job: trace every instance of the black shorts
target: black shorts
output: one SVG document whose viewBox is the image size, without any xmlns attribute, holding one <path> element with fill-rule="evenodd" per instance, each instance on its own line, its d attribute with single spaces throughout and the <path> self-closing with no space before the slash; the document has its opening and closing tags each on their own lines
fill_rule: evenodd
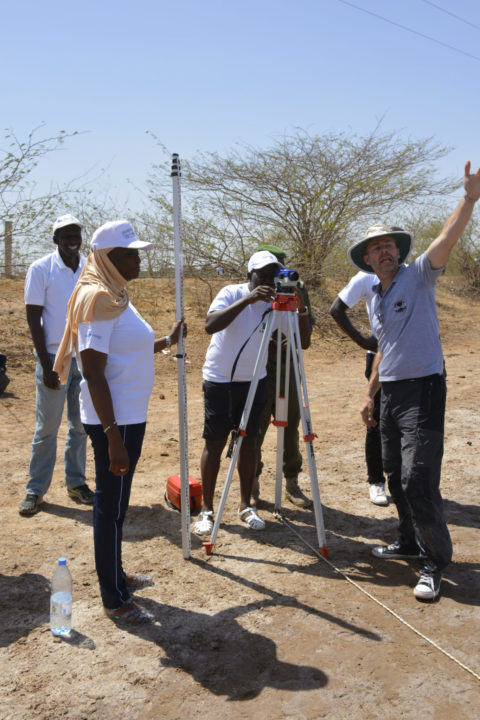
<svg viewBox="0 0 480 720">
<path fill-rule="evenodd" d="M 251 382 L 241 382 L 223 383 L 203 381 L 204 403 L 204 428 L 202 438 L 213 440 L 226 439 L 230 431 L 239 425 L 249 390 Z M 266 377 L 259 381 L 247 424 L 246 431 L 247 436 L 256 436 L 259 430 L 260 418 L 267 400 L 267 381 Z"/>
</svg>

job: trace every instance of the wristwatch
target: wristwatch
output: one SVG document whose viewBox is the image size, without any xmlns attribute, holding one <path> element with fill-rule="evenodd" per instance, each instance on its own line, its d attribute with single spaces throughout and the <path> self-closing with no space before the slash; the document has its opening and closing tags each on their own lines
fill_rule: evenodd
<svg viewBox="0 0 480 720">
<path fill-rule="evenodd" d="M 172 344 L 171 336 L 170 335 L 166 335 L 168 336 L 165 336 L 166 346 L 168 348 L 170 348 Z"/>
</svg>

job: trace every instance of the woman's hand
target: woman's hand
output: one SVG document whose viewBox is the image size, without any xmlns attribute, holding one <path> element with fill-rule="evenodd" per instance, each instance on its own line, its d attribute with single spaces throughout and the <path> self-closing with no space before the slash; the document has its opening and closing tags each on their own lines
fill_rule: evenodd
<svg viewBox="0 0 480 720">
<path fill-rule="evenodd" d="M 173 324 L 169 334 L 172 342 L 172 344 L 176 344 L 178 341 L 181 326 L 183 325 L 183 337 L 187 337 L 187 326 L 184 322 L 184 317 L 181 320 Z"/>
<path fill-rule="evenodd" d="M 127 474 L 129 469 L 129 457 L 121 437 L 119 430 L 115 427 L 108 431 L 108 453 L 110 462 L 109 467 L 110 472 L 118 476 L 122 476 Z"/>
</svg>

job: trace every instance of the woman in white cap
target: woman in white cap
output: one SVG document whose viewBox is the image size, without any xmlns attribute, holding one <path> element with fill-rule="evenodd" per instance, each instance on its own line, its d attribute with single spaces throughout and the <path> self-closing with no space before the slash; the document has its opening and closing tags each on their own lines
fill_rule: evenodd
<svg viewBox="0 0 480 720">
<path fill-rule="evenodd" d="M 105 613 L 112 619 L 138 623 L 151 621 L 154 617 L 130 598 L 132 592 L 154 584 L 149 575 L 125 573 L 122 565 L 121 548 L 123 523 L 128 506 L 133 475 L 141 451 L 154 375 L 153 354 L 177 342 L 183 321 L 173 324 L 169 335 L 156 339 L 153 330 L 129 301 L 125 283 L 138 277 L 140 268 L 139 249 L 149 249 L 153 244 L 139 240 L 129 222 L 122 220 L 105 223 L 93 235 L 90 254 L 69 303 L 66 329 L 56 357 L 55 368 L 62 380 L 68 373 L 72 349 L 76 347 L 82 376 L 80 405 L 82 421 L 93 445 L 96 474 L 96 489 L 94 501 L 94 542 L 96 566 Z"/>
</svg>

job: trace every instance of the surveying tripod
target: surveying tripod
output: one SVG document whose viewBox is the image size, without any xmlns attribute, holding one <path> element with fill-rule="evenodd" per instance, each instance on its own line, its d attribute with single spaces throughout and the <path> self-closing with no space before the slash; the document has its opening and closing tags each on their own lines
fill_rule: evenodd
<svg viewBox="0 0 480 720">
<path fill-rule="evenodd" d="M 277 357 L 275 418 L 272 423 L 277 427 L 277 452 L 274 514 L 281 517 L 281 501 L 283 466 L 284 429 L 287 424 L 290 366 L 292 361 L 308 464 L 318 541 L 321 552 L 326 557 L 328 553 L 313 445 L 313 441 L 316 436 L 312 429 L 300 336 L 296 297 L 293 289 L 287 287 L 277 288 L 277 296 L 272 305 L 272 309 L 268 316 L 264 333 L 255 365 L 252 379 L 237 433 L 235 444 L 210 540 L 203 543 L 208 555 L 212 553 L 238 458 L 242 442 L 260 377 L 266 363 L 270 340 L 273 332 L 277 330 Z M 281 373 L 282 331 L 286 338 L 286 350 L 284 380 L 284 392 L 281 396 Z"/>
</svg>

